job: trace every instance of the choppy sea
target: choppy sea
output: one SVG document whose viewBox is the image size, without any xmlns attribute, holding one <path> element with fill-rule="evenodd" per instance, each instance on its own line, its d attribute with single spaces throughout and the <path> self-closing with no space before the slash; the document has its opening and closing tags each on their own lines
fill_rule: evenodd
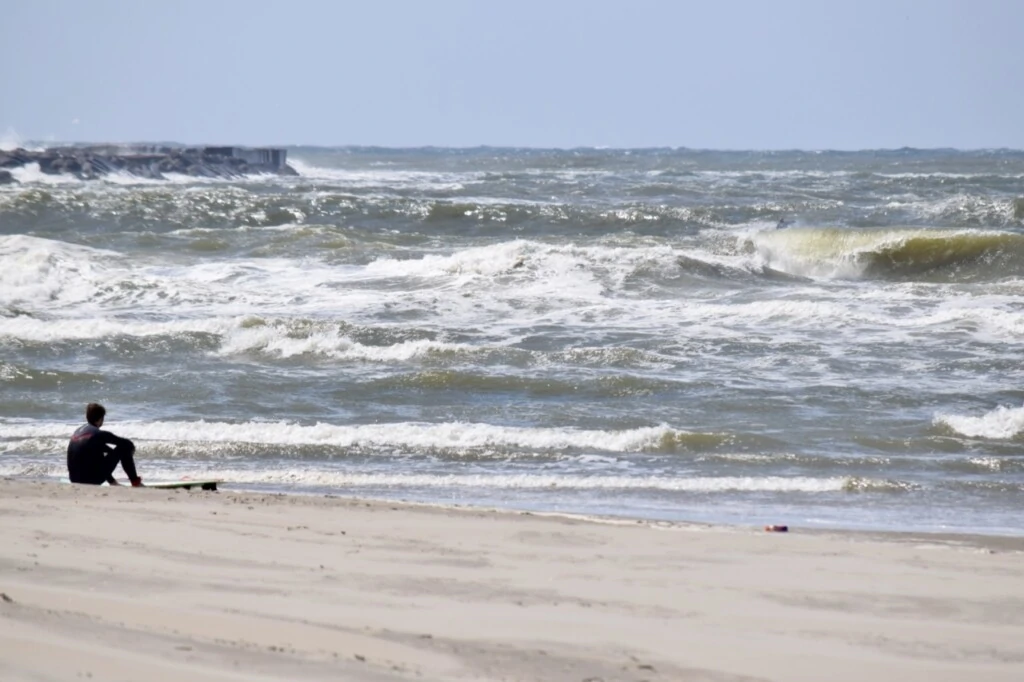
<svg viewBox="0 0 1024 682">
<path fill-rule="evenodd" d="M 751 525 L 1024 534 L 1024 151 L 725 152 L 678 149 L 609 150 L 297 148 L 287 150 L 297 177 L 257 176 L 236 182 L 172 176 L 160 182 L 117 175 L 89 182 L 20 168 L 17 185 L 0 188 L 0 476 L 61 479 L 67 440 L 91 400 L 108 406 L 107 428 L 136 442 L 139 469 L 146 480 L 216 476 L 229 488 Z"/>
</svg>

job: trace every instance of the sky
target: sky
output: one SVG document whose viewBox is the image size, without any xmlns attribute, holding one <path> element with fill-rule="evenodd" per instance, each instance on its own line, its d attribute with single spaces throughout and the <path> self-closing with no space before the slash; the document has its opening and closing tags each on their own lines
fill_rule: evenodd
<svg viewBox="0 0 1024 682">
<path fill-rule="evenodd" d="M 0 141 L 171 141 L 191 144 L 594 147 L 684 147 L 713 149 L 1024 148 L 1024 2 L 1017 0 L 359 0 L 120 0 L 0 0 Z"/>
</svg>

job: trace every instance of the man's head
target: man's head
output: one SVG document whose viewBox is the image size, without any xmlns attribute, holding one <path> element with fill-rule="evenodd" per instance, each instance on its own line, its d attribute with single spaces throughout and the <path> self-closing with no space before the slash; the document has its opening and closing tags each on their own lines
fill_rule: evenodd
<svg viewBox="0 0 1024 682">
<path fill-rule="evenodd" d="M 98 403 L 88 403 L 86 410 L 86 418 L 88 423 L 94 426 L 98 427 L 102 425 L 106 411 L 102 405 Z"/>
</svg>

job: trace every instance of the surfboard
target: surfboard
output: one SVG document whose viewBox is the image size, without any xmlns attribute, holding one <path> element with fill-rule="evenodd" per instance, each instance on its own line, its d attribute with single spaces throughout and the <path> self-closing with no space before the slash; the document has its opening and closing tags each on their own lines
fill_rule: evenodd
<svg viewBox="0 0 1024 682">
<path fill-rule="evenodd" d="M 209 480 L 187 480 L 145 483 L 143 487 L 166 489 L 189 489 L 196 487 L 202 490 L 210 490 L 215 491 L 220 480 L 211 479 Z"/>
</svg>

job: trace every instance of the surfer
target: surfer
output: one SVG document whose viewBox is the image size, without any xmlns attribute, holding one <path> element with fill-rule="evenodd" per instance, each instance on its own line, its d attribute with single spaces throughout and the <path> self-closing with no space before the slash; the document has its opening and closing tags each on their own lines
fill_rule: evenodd
<svg viewBox="0 0 1024 682">
<path fill-rule="evenodd" d="M 86 408 L 86 418 L 88 423 L 77 429 L 72 436 L 67 449 L 67 462 L 69 477 L 72 483 L 100 485 L 105 481 L 110 485 L 121 485 L 113 478 L 113 473 L 119 463 L 134 487 L 142 487 L 142 481 L 137 473 L 133 456 L 135 447 L 132 441 L 101 430 L 104 421 L 106 410 L 100 403 L 89 403 Z"/>
<path fill-rule="evenodd" d="M 785 217 L 782 217 L 778 222 L 776 226 L 776 229 L 781 229 L 792 223 L 787 221 Z"/>
</svg>

